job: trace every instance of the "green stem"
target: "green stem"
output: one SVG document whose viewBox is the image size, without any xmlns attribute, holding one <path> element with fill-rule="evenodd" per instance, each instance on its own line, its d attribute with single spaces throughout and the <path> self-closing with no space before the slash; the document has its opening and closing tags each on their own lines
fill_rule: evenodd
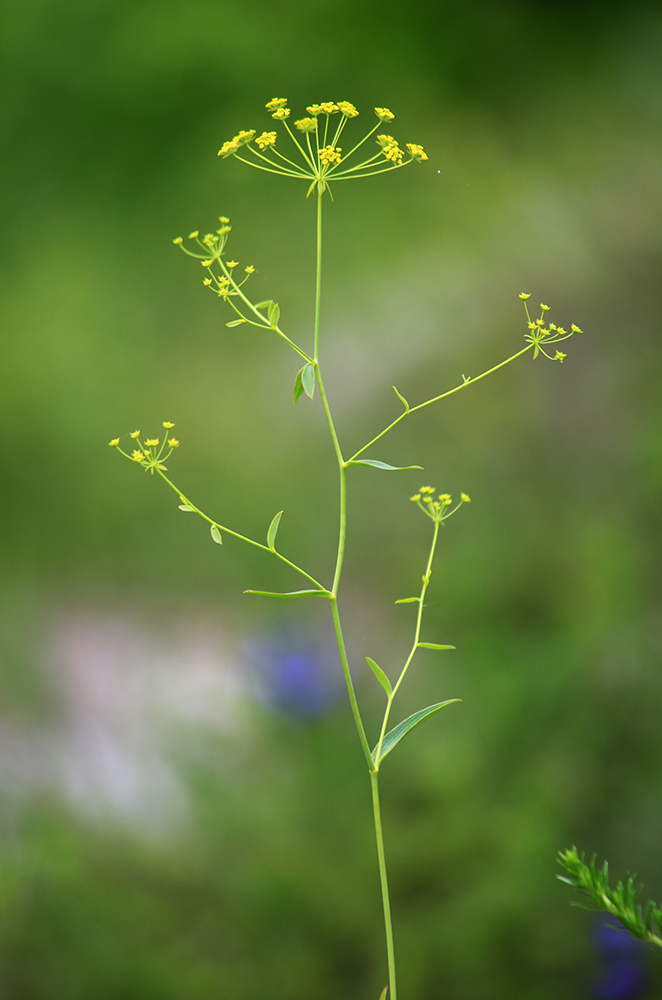
<svg viewBox="0 0 662 1000">
<path fill-rule="evenodd" d="M 314 353 L 315 364 L 318 360 L 319 329 L 320 319 L 321 291 L 322 243 L 322 201 L 323 193 L 318 187 L 317 216 L 316 253 L 316 291 L 315 306 L 314 329 Z"/>
<path fill-rule="evenodd" d="M 393 688 L 388 698 L 374 759 L 379 763 L 383 743 L 393 701 L 411 663 L 419 644 L 425 595 L 428 588 L 431 576 L 431 569 L 439 533 L 440 521 L 435 521 L 433 537 L 421 590 L 414 637 L 412 647 L 398 679 Z"/>
<path fill-rule="evenodd" d="M 359 738 L 369 768 L 372 772 L 374 767 L 369 744 L 366 736 L 355 692 L 347 655 L 338 609 L 337 598 L 331 594 L 331 603 L 333 619 L 343 672 L 353 715 Z"/>
<path fill-rule="evenodd" d="M 456 387 L 406 410 L 393 421 L 388 426 L 354 454 L 347 462 L 351 462 L 355 460 L 375 443 L 383 437 L 403 419 L 410 414 L 457 392 L 463 389 L 498 370 L 524 354 L 531 349 L 531 343 L 525 348 L 479 375 L 473 378 L 468 378 Z"/>
<path fill-rule="evenodd" d="M 378 781 L 378 771 L 371 770 L 371 780 L 374 820 L 383 906 L 386 937 L 389 984 L 389 994 L 390 1000 L 397 1000 L 395 954 L 389 892 L 380 809 Z"/>
</svg>

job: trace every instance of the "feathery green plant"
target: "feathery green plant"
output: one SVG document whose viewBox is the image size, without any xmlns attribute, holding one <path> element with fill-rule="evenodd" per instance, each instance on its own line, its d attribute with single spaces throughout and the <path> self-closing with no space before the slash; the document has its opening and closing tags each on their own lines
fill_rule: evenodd
<svg viewBox="0 0 662 1000">
<path fill-rule="evenodd" d="M 604 862 L 602 869 L 596 867 L 594 855 L 588 866 L 584 860 L 585 855 L 574 846 L 566 851 L 559 852 L 558 861 L 567 874 L 556 876 L 562 881 L 572 886 L 588 899 L 589 905 L 583 908 L 606 911 L 619 921 L 623 928 L 633 936 L 662 948 L 662 908 L 650 899 L 642 910 L 639 891 L 635 885 L 636 873 L 627 873 L 625 881 L 619 880 L 614 888 L 610 887 L 608 861 Z"/>
<path fill-rule="evenodd" d="M 294 381 L 293 404 L 304 394 L 312 399 L 317 386 L 337 461 L 340 498 L 337 553 L 331 584 L 325 584 L 286 557 L 275 545 L 283 510 L 274 516 L 266 532 L 266 544 L 241 534 L 205 514 L 168 478 L 166 462 L 180 443 L 173 437 L 141 439 L 139 430 L 127 435 L 134 443 L 130 455 L 117 437 L 109 444 L 152 475 L 156 472 L 178 496 L 181 510 L 198 514 L 209 526 L 212 539 L 220 545 L 224 533 L 272 554 L 305 580 L 306 588 L 277 594 L 251 590 L 245 593 L 280 599 L 321 597 L 329 601 L 343 673 L 355 724 L 370 778 L 387 950 L 388 982 L 379 1000 L 390 991 L 390 1000 L 397 1000 L 395 954 L 380 808 L 378 777 L 383 760 L 413 728 L 459 699 L 451 698 L 426 706 L 388 729 L 393 704 L 418 649 L 449 650 L 453 645 L 422 640 L 423 614 L 440 527 L 470 499 L 464 492 L 454 506 L 450 495 L 424 485 L 411 499 L 431 522 L 432 538 L 419 592 L 396 602 L 417 605 L 412 647 L 394 682 L 372 658 L 366 656 L 367 663 L 386 694 L 386 704 L 377 740 L 372 749 L 365 730 L 344 641 L 338 602 L 345 550 L 347 473 L 355 466 L 368 466 L 380 472 L 415 470 L 421 466 L 396 466 L 364 455 L 406 417 L 467 387 L 529 352 L 563 362 L 563 352 L 547 353 L 550 346 L 581 332 L 573 323 L 569 332 L 545 320 L 549 307 L 541 304 L 541 316 L 533 321 L 528 310 L 529 294 L 521 293 L 526 317 L 525 346 L 474 378 L 463 377 L 458 385 L 413 406 L 393 387 L 402 409 L 399 415 L 350 457 L 345 457 L 334 423 L 323 380 L 320 356 L 320 309 L 322 284 L 323 196 L 338 182 L 369 177 L 429 159 L 421 145 L 407 142 L 403 151 L 396 139 L 386 133 L 376 135 L 377 151 L 358 162 L 357 152 L 367 153 L 364 144 L 395 116 L 387 108 L 374 108 L 378 123 L 344 153 L 339 143 L 349 122 L 359 114 L 350 102 L 328 102 L 307 107 L 308 116 L 294 122 L 294 131 L 287 122 L 290 114 L 286 99 L 274 99 L 265 106 L 295 148 L 287 155 L 280 150 L 277 131 L 242 131 L 221 146 L 219 157 L 233 156 L 256 169 L 307 182 L 307 197 L 316 193 L 317 217 L 315 308 L 312 344 L 303 349 L 281 329 L 280 308 L 275 300 L 253 302 L 244 289 L 255 269 L 251 264 L 240 273 L 238 261 L 224 259 L 231 228 L 228 217 L 220 217 L 220 228 L 201 237 L 198 231 L 190 233 L 191 250 L 180 237 L 174 241 L 190 256 L 199 259 L 205 273 L 203 283 L 235 313 L 226 326 L 246 325 L 273 332 L 305 361 Z M 175 424 L 163 422 L 163 429 L 169 433 Z"/>
</svg>

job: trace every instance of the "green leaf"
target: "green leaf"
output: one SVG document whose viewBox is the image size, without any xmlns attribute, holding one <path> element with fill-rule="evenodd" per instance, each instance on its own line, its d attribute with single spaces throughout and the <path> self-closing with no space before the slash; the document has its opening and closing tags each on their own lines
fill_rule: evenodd
<svg viewBox="0 0 662 1000">
<path fill-rule="evenodd" d="M 279 526 L 280 521 L 283 511 L 279 511 L 274 517 L 268 529 L 267 536 L 267 544 L 270 549 L 275 552 L 275 541 Z"/>
<path fill-rule="evenodd" d="M 461 699 L 451 699 L 425 708 L 415 713 L 400 723 L 385 735 L 382 745 L 379 761 L 375 760 L 375 755 L 378 747 L 373 748 L 372 755 L 373 762 L 377 765 L 397 744 L 404 736 L 430 716 L 451 704 L 461 701 Z"/>
<path fill-rule="evenodd" d="M 392 695 L 392 687 L 390 681 L 386 675 L 376 662 L 369 657 L 366 656 L 366 660 L 377 679 L 386 692 L 389 699 Z"/>
<path fill-rule="evenodd" d="M 388 990 L 388 986 L 389 985 L 385 986 L 380 996 L 379 1000 L 385 1000 Z"/>
<path fill-rule="evenodd" d="M 235 327 L 242 324 L 246 323 L 248 321 L 244 318 L 240 318 L 226 323 L 227 328 L 228 327 Z"/>
<path fill-rule="evenodd" d="M 179 507 L 180 510 L 194 512 L 194 508 L 186 504 L 180 504 Z"/>
<path fill-rule="evenodd" d="M 277 326 L 280 316 L 280 310 L 278 304 L 274 302 L 270 303 L 268 311 L 268 316 L 269 322 L 272 328 L 274 328 Z"/>
<path fill-rule="evenodd" d="M 272 300 L 266 300 L 259 303 L 255 304 L 255 308 L 260 309 L 269 307 L 274 304 Z"/>
<path fill-rule="evenodd" d="M 397 467 L 375 460 L 351 460 L 346 463 L 348 465 L 363 465 L 385 470 L 394 471 L 405 471 L 421 469 L 423 468 L 416 465 L 404 467 Z"/>
<path fill-rule="evenodd" d="M 396 600 L 394 603 L 399 604 L 411 603 L 420 601 L 420 597 L 410 597 L 409 598 Z"/>
<path fill-rule="evenodd" d="M 308 397 L 312 399 L 314 394 L 315 382 L 315 372 L 314 365 L 309 363 L 304 366 L 301 373 L 301 379 L 303 388 Z"/>
<path fill-rule="evenodd" d="M 221 534 L 217 525 L 212 523 L 210 530 L 212 539 L 218 544 L 222 544 L 222 539 Z"/>
<path fill-rule="evenodd" d="M 297 374 L 295 381 L 294 387 L 293 398 L 293 405 L 295 405 L 299 397 L 303 394 L 304 390 L 302 379 L 302 374 L 306 365 Z"/>
<path fill-rule="evenodd" d="M 416 647 L 422 648 L 426 648 L 440 650 L 455 649 L 454 645 L 447 645 L 432 643 L 423 642 L 419 642 Z"/>
<path fill-rule="evenodd" d="M 409 412 L 410 407 L 407 401 L 400 393 L 394 385 L 393 387 L 394 391 L 399 399 L 403 404 L 405 408 L 405 412 Z"/>
<path fill-rule="evenodd" d="M 254 590 L 247 590 L 243 593 L 250 594 L 274 598 L 289 599 L 312 596 L 316 595 L 329 596 L 327 591 L 316 589 L 310 589 L 284 593 L 267 592 Z"/>
</svg>

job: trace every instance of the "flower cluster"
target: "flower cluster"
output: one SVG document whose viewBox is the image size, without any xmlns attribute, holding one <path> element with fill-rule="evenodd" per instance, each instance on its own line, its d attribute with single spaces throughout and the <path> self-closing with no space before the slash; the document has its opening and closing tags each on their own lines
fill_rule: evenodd
<svg viewBox="0 0 662 1000">
<path fill-rule="evenodd" d="M 452 506 L 452 498 L 450 494 L 440 493 L 437 499 L 434 498 L 435 488 L 423 485 L 415 495 L 410 498 L 421 510 L 435 522 L 442 522 L 452 515 L 464 503 L 470 503 L 470 497 L 464 493 L 460 493 L 460 502 L 451 510 L 447 509 Z"/>
<path fill-rule="evenodd" d="M 129 436 L 136 445 L 130 455 L 120 447 L 120 438 L 116 438 L 110 441 L 109 445 L 115 448 L 128 459 L 139 464 L 153 475 L 155 470 L 160 472 L 168 470 L 164 463 L 179 445 L 179 441 L 173 436 L 169 438 L 166 433 L 161 444 L 159 438 L 148 438 L 143 442 L 140 438 L 140 430 L 132 432 Z M 172 422 L 164 421 L 162 425 L 167 432 L 175 426 Z"/>
<path fill-rule="evenodd" d="M 228 217 L 219 217 L 220 227 L 215 233 L 209 233 L 201 238 L 198 230 L 189 233 L 189 239 L 196 242 L 202 253 L 190 250 L 185 247 L 181 237 L 176 238 L 173 242 L 181 247 L 187 254 L 200 260 L 202 266 L 207 272 L 202 283 L 213 290 L 220 297 L 224 299 L 238 295 L 241 287 L 255 271 L 255 267 L 251 265 L 245 266 L 244 271 L 245 277 L 240 281 L 236 280 L 233 273 L 240 263 L 236 261 L 223 261 L 224 250 L 231 228 Z"/>
<path fill-rule="evenodd" d="M 544 347 L 567 339 L 577 333 L 582 333 L 581 329 L 573 323 L 569 332 L 553 323 L 545 327 L 545 313 L 551 309 L 547 304 L 540 303 L 541 315 L 537 320 L 533 321 L 529 313 L 527 301 L 530 297 L 530 293 L 521 293 L 519 297 L 523 302 L 527 318 L 529 333 L 525 335 L 525 340 L 534 347 L 534 359 L 540 353 L 544 354 L 548 359 L 562 362 L 567 355 L 557 349 L 553 356 L 547 353 Z"/>
<path fill-rule="evenodd" d="M 308 115 L 295 121 L 293 131 L 288 122 L 291 112 L 286 98 L 274 98 L 265 105 L 266 109 L 276 121 L 281 122 L 296 148 L 291 159 L 276 148 L 277 132 L 266 131 L 257 136 L 255 130 L 243 130 L 220 147 L 219 156 L 225 158 L 232 155 L 254 167 L 284 176 L 304 179 L 309 182 L 308 195 L 316 188 L 320 195 L 330 189 L 330 182 L 369 176 L 398 168 L 410 162 L 422 162 L 428 159 L 423 146 L 408 142 L 404 150 L 391 135 L 376 135 L 378 152 L 348 167 L 347 160 L 385 123 L 389 123 L 396 117 L 388 108 L 374 108 L 378 123 L 343 156 L 339 140 L 347 122 L 359 115 L 357 108 L 348 101 L 314 103 L 306 108 Z M 332 115 L 338 117 L 332 125 Z"/>
</svg>

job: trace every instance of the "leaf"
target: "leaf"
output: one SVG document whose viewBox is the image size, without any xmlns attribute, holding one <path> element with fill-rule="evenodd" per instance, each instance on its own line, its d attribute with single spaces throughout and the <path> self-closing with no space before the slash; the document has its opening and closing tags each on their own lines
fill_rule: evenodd
<svg viewBox="0 0 662 1000">
<path fill-rule="evenodd" d="M 222 544 L 222 539 L 221 534 L 217 525 L 212 523 L 210 531 L 212 539 L 218 544 Z"/>
<path fill-rule="evenodd" d="M 280 521 L 283 511 L 279 511 L 273 518 L 268 529 L 267 536 L 267 544 L 270 549 L 275 552 L 275 541 L 279 526 Z"/>
<path fill-rule="evenodd" d="M 379 1000 L 385 1000 L 388 990 L 388 986 L 389 985 L 385 986 L 380 996 Z"/>
<path fill-rule="evenodd" d="M 366 660 L 377 679 L 386 692 L 388 697 L 392 698 L 392 687 L 390 681 L 386 675 L 376 662 L 369 657 L 366 656 Z"/>
<path fill-rule="evenodd" d="M 416 647 L 422 648 L 426 648 L 440 650 L 455 649 L 454 645 L 447 645 L 432 643 L 423 642 L 419 642 Z"/>
<path fill-rule="evenodd" d="M 272 328 L 274 328 L 277 326 L 280 316 L 280 310 L 278 304 L 274 302 L 271 302 L 268 309 L 268 316 L 269 322 Z"/>
<path fill-rule="evenodd" d="M 304 366 L 301 373 L 302 385 L 305 392 L 309 398 L 313 399 L 315 384 L 315 372 L 314 365 L 309 363 Z"/>
<path fill-rule="evenodd" d="M 260 309 L 264 308 L 269 307 L 273 304 L 272 300 L 266 300 L 259 303 L 255 304 L 255 308 Z"/>
<path fill-rule="evenodd" d="M 372 752 L 372 756 L 373 762 L 377 765 L 397 744 L 405 735 L 431 715 L 451 704 L 461 701 L 461 699 L 451 699 L 425 708 L 415 713 L 400 723 L 385 735 L 382 745 L 379 761 L 375 760 L 376 746 Z"/>
<path fill-rule="evenodd" d="M 240 318 L 226 323 L 227 328 L 228 327 L 235 327 L 242 324 L 247 322 L 248 321 L 244 318 Z"/>
<path fill-rule="evenodd" d="M 412 603 L 420 601 L 420 597 L 411 597 L 397 600 L 393 603 L 398 604 Z"/>
<path fill-rule="evenodd" d="M 298 399 L 303 393 L 304 391 L 302 379 L 302 374 L 304 370 L 305 366 L 297 373 L 294 386 L 293 399 L 293 405 L 295 405 Z"/>
<path fill-rule="evenodd" d="M 186 504 L 180 504 L 179 507 L 180 510 L 194 512 L 194 508 Z"/>
<path fill-rule="evenodd" d="M 407 471 L 411 470 L 422 469 L 422 467 L 416 465 L 404 467 L 397 467 L 375 460 L 351 460 L 346 463 L 348 465 L 362 465 L 374 467 L 380 469 L 392 471 Z"/>
<path fill-rule="evenodd" d="M 312 589 L 283 593 L 268 592 L 253 590 L 247 590 L 243 592 L 246 594 L 251 594 L 255 595 L 275 598 L 288 599 L 304 597 L 317 595 L 328 596 L 328 592 L 324 590 Z"/>
<path fill-rule="evenodd" d="M 410 407 L 407 401 L 401 394 L 395 386 L 393 386 L 394 391 L 399 399 L 403 404 L 405 408 L 405 412 L 409 412 Z"/>
</svg>

